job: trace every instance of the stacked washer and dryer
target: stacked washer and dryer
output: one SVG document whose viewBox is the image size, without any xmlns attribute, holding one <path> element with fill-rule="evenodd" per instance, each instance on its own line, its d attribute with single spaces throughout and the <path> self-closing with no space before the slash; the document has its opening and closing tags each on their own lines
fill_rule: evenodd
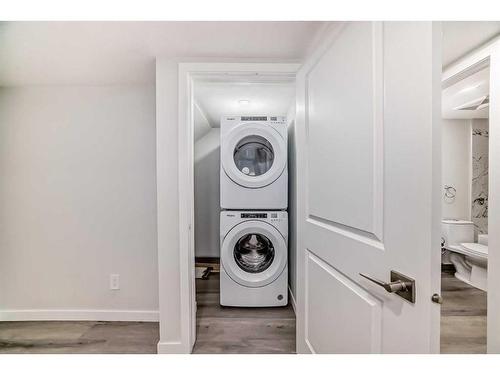
<svg viewBox="0 0 500 375">
<path fill-rule="evenodd" d="M 281 116 L 226 116 L 221 119 L 221 137 L 220 200 L 221 204 L 220 227 L 220 240 L 221 248 L 220 305 L 227 306 L 259 307 L 287 305 L 288 265 L 288 216 L 286 211 L 288 202 L 287 137 L 286 117 Z"/>
</svg>

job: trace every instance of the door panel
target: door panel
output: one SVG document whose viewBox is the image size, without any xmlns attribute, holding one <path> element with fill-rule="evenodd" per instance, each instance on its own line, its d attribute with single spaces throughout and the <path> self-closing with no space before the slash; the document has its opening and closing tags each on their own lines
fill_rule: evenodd
<svg viewBox="0 0 500 375">
<path fill-rule="evenodd" d="M 380 115 L 382 110 L 382 67 L 380 59 L 382 52 L 382 33 L 380 24 L 373 27 L 370 23 L 354 23 L 344 30 L 341 38 L 336 39 L 322 58 L 310 71 L 306 80 L 309 142 L 314 145 L 309 154 L 309 214 L 330 222 L 334 225 L 345 225 L 372 234 L 380 238 L 382 230 L 381 226 L 382 220 L 380 180 L 382 173 L 382 159 L 377 142 L 381 139 Z"/>
<path fill-rule="evenodd" d="M 310 252 L 307 252 L 306 268 L 308 286 L 306 290 L 307 309 L 306 328 L 306 340 L 311 351 L 315 353 L 360 353 L 379 352 L 381 348 L 381 302 L 375 298 L 362 287 L 348 279 L 339 272 Z M 323 324 L 325 317 L 332 317 L 328 325 Z M 346 340 L 331 340 L 337 336 L 343 336 Z M 329 288 L 316 288 L 317 285 L 325 285 Z M 344 300 L 348 303 L 338 303 Z"/>
<path fill-rule="evenodd" d="M 332 26 L 318 49 L 303 66 L 297 78 L 297 190 L 298 208 L 297 351 L 325 353 L 428 353 L 438 348 L 439 332 L 431 329 L 439 324 L 439 306 L 431 304 L 431 294 L 439 291 L 439 262 L 435 261 L 439 252 L 439 209 L 434 209 L 433 194 L 439 174 L 436 170 L 440 164 L 435 149 L 440 139 L 433 137 L 437 124 L 434 115 L 439 107 L 440 70 L 439 25 L 426 22 L 400 22 L 394 23 L 352 22 Z M 416 280 L 417 298 L 413 304 L 363 278 L 358 274 L 363 273 L 387 282 L 392 269 Z"/>
</svg>

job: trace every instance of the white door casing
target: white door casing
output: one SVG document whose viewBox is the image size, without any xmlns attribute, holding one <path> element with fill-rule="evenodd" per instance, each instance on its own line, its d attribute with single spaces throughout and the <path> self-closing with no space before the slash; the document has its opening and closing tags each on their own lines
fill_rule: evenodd
<svg viewBox="0 0 500 375">
<path fill-rule="evenodd" d="M 487 353 L 500 353 L 500 293 L 495 292 L 495 286 L 500 283 L 500 237 L 500 210 L 496 208 L 500 201 L 500 137 L 498 133 L 500 118 L 500 37 L 497 37 L 480 46 L 447 67 L 442 76 L 443 87 L 448 87 L 489 66 L 490 72 L 489 76 L 490 92 L 489 119 L 489 185 L 488 208 L 488 280 L 489 290 L 487 296 Z"/>
<path fill-rule="evenodd" d="M 439 232 L 440 213 L 439 196 L 440 166 L 440 24 L 428 22 L 352 22 L 332 26 L 324 33 L 322 41 L 298 73 L 296 131 L 297 155 L 298 256 L 297 263 L 297 353 L 426 353 L 439 351 L 439 305 L 431 303 L 431 295 L 440 291 Z M 360 272 L 388 282 L 391 269 L 416 279 L 416 303 L 412 304 L 361 277 Z"/>
</svg>

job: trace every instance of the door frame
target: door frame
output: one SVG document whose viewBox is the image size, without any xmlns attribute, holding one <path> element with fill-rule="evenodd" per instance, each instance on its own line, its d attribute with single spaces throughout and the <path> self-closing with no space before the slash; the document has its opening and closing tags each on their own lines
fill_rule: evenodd
<svg viewBox="0 0 500 375">
<path fill-rule="evenodd" d="M 204 79 L 211 79 L 226 82 L 277 82 L 281 80 L 294 80 L 301 64 L 294 62 L 242 62 L 198 62 L 178 63 L 178 110 L 179 114 L 178 127 L 178 168 L 179 214 L 179 252 L 180 262 L 181 340 L 191 353 L 196 340 L 196 301 L 195 278 L 194 225 L 194 120 L 193 112 L 194 104 L 194 81 Z"/>
<path fill-rule="evenodd" d="M 486 67 L 490 66 L 490 78 L 489 135 L 489 163 L 488 232 L 488 248 L 496 251 L 489 251 L 488 258 L 488 285 L 491 286 L 500 284 L 500 154 L 500 36 L 486 43 L 447 67 L 443 72 L 442 83 L 444 88 L 448 87 L 460 80 Z M 487 298 L 487 353 L 500 353 L 500 293 L 494 288 L 488 286 Z"/>
</svg>

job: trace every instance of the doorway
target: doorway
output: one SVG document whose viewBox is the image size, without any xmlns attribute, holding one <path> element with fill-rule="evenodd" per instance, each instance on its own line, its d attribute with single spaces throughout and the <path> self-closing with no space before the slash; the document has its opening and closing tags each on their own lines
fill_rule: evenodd
<svg viewBox="0 0 500 375">
<path fill-rule="evenodd" d="M 192 225 L 190 231 L 181 233 L 181 239 L 184 235 L 191 272 L 188 279 L 190 293 L 191 331 L 190 336 L 193 353 L 290 353 L 295 351 L 295 315 L 291 303 L 282 308 L 221 307 L 220 302 L 220 247 L 221 233 L 219 225 L 221 208 L 220 201 L 220 118 L 225 115 L 277 115 L 284 116 L 294 113 L 295 103 L 294 78 L 297 64 L 181 64 L 181 79 L 187 76 L 186 94 L 187 100 L 185 104 L 189 115 L 180 131 L 189 134 L 190 143 L 186 148 L 187 163 L 184 176 L 188 188 L 179 190 L 188 194 L 184 197 L 190 202 L 189 213 L 185 218 Z"/>
<path fill-rule="evenodd" d="M 498 240 L 498 213 L 496 206 L 498 199 L 498 174 L 499 168 L 497 151 L 498 147 L 497 125 L 499 117 L 498 87 L 500 48 L 500 39 L 496 38 L 446 68 L 443 73 L 443 170 L 442 203 L 443 219 L 456 219 L 443 221 L 443 280 L 442 291 L 444 299 L 442 312 L 441 351 L 455 353 L 497 353 L 500 349 L 500 342 L 498 337 L 500 304 L 494 289 L 488 287 L 498 284 L 500 259 L 496 251 Z M 447 236 L 453 239 L 446 244 Z M 461 168 L 457 167 L 461 159 Z"/>
<path fill-rule="evenodd" d="M 442 270 L 441 286 L 443 301 L 441 313 L 441 353 L 486 353 L 487 337 L 487 274 L 488 252 L 488 188 L 489 166 L 488 158 L 489 128 L 490 68 L 487 66 L 450 85 L 445 85 L 442 94 L 442 220 L 442 254 L 441 258 Z"/>
</svg>

